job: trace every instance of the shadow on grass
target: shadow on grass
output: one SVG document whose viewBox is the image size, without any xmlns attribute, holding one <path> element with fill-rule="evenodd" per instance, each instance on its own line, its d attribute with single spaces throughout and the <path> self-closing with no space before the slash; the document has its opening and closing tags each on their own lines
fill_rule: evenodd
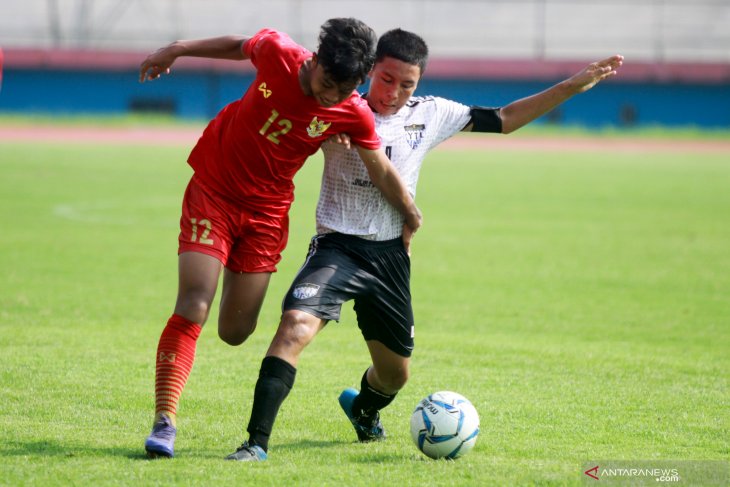
<svg viewBox="0 0 730 487">
<path fill-rule="evenodd" d="M 123 447 L 103 447 L 76 445 L 71 445 L 50 441 L 36 441 L 32 442 L 14 442 L 3 445 L 0 449 L 0 457 L 20 457 L 25 456 L 43 458 L 69 459 L 78 458 L 107 457 L 120 457 L 132 460 L 159 461 L 163 462 L 170 459 L 163 458 L 153 459 L 148 457 L 142 444 L 135 448 Z M 222 459 L 233 450 L 214 452 L 182 448 L 176 451 L 176 457 L 207 459 Z"/>
<path fill-rule="evenodd" d="M 360 443 L 356 441 L 350 441 L 336 440 L 328 441 L 301 440 L 287 443 L 270 445 L 270 451 L 274 456 L 277 452 L 296 453 L 303 450 L 310 449 L 336 449 L 345 451 L 350 460 L 357 463 L 370 464 L 381 464 L 386 463 L 400 464 L 406 459 L 410 459 L 414 455 L 402 454 L 404 455 L 395 454 L 391 451 L 385 452 L 380 451 L 376 452 L 372 451 L 375 446 L 375 443 Z"/>
<path fill-rule="evenodd" d="M 133 449 L 121 447 L 111 447 L 103 448 L 79 445 L 69 445 L 52 441 L 45 440 L 46 441 L 20 442 L 12 442 L 4 444 L 0 449 L 0 457 L 29 456 L 44 458 L 52 457 L 63 458 L 93 457 L 106 456 L 120 456 L 132 459 L 147 459 L 145 452 L 142 448 L 137 449 Z"/>
<path fill-rule="evenodd" d="M 394 454 L 391 452 L 380 452 L 378 453 L 368 453 L 366 454 L 353 456 L 350 460 L 354 463 L 369 464 L 395 464 L 402 465 L 405 461 L 422 460 L 412 454 L 403 453 L 399 454 Z"/>
<path fill-rule="evenodd" d="M 71 445 L 48 440 L 28 442 L 12 442 L 4 444 L 0 449 L 0 457 L 22 457 L 27 456 L 42 459 L 54 458 L 59 459 L 67 459 L 97 457 L 122 457 L 132 460 L 159 461 L 164 462 L 170 459 L 149 459 L 142 446 L 138 448 L 116 447 L 103 447 L 76 445 Z M 411 458 L 411 455 L 394 455 L 390 452 L 374 452 L 369 450 L 370 444 L 363 444 L 353 441 L 300 440 L 293 442 L 271 445 L 271 453 L 276 456 L 276 452 L 292 454 L 309 449 L 339 449 L 353 447 L 357 450 L 348 450 L 348 455 L 352 455 L 353 461 L 366 464 L 377 463 L 400 463 L 406 458 Z M 223 461 L 225 456 L 233 451 L 235 446 L 227 450 L 213 451 L 207 450 L 181 449 L 176 452 L 176 458 L 219 459 Z"/>
<path fill-rule="evenodd" d="M 292 442 L 277 444 L 271 443 L 269 448 L 284 451 L 293 451 L 310 448 L 339 448 L 350 443 L 346 441 L 336 441 L 328 440 L 330 441 L 318 440 L 308 440 L 301 440 Z"/>
</svg>

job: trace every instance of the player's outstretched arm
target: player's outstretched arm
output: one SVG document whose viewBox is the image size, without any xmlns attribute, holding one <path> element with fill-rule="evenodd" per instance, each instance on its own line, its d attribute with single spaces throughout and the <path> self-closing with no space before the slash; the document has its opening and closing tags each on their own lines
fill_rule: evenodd
<svg viewBox="0 0 730 487">
<path fill-rule="evenodd" d="M 573 96 L 587 91 L 601 81 L 617 74 L 617 69 L 623 64 L 623 56 L 615 55 L 600 61 L 592 63 L 573 76 L 540 93 L 515 101 L 501 108 L 500 115 L 502 122 L 502 133 L 508 134 L 527 124 L 558 106 Z"/>
<path fill-rule="evenodd" d="M 371 181 L 383 194 L 390 204 L 396 208 L 404 217 L 410 230 L 409 237 L 422 225 L 422 216 L 407 188 L 400 177 L 397 171 L 386 155 L 383 149 L 371 150 L 355 145 L 361 159 L 367 168 Z"/>
<path fill-rule="evenodd" d="M 211 58 L 216 59 L 245 60 L 247 57 L 241 47 L 248 37 L 235 35 L 195 40 L 179 40 L 157 50 L 148 56 L 141 64 L 139 81 L 152 80 L 159 78 L 163 74 L 169 74 L 170 68 L 177 58 L 182 56 Z"/>
</svg>

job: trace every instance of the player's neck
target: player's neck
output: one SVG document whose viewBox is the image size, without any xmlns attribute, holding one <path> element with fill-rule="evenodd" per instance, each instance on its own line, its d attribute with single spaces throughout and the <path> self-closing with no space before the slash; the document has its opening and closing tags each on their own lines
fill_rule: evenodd
<svg viewBox="0 0 730 487">
<path fill-rule="evenodd" d="M 361 97 L 366 100 L 371 111 L 375 113 L 379 113 L 368 98 L 368 92 L 365 93 L 361 95 Z"/>
<path fill-rule="evenodd" d="M 298 76 L 298 80 L 303 93 L 308 96 L 312 96 L 311 89 L 311 69 L 312 59 L 310 58 L 302 63 L 299 70 Z"/>
<path fill-rule="evenodd" d="M 361 97 L 366 100 L 371 111 L 383 117 L 388 117 L 392 116 L 397 115 L 400 110 L 400 108 L 394 113 L 389 114 L 385 115 L 381 113 L 377 110 L 372 102 L 368 97 L 369 93 L 367 92 L 363 94 L 362 93 Z"/>
</svg>

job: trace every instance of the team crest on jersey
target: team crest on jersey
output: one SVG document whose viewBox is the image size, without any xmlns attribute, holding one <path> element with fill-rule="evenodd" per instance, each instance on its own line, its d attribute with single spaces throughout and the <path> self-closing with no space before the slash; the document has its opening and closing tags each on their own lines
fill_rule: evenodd
<svg viewBox="0 0 730 487">
<path fill-rule="evenodd" d="M 307 299 L 312 297 L 316 295 L 320 287 L 320 286 L 315 284 L 309 283 L 305 283 L 297 286 L 293 289 L 292 294 L 295 298 L 300 299 Z"/>
<path fill-rule="evenodd" d="M 417 149 L 424 137 L 423 132 L 425 129 L 425 124 L 412 124 L 404 127 L 408 144 L 413 150 Z"/>
<path fill-rule="evenodd" d="M 307 133 L 311 138 L 315 138 L 320 136 L 330 127 L 331 123 L 327 123 L 323 121 L 318 120 L 316 116 L 315 116 L 310 123 L 307 129 Z"/>
</svg>

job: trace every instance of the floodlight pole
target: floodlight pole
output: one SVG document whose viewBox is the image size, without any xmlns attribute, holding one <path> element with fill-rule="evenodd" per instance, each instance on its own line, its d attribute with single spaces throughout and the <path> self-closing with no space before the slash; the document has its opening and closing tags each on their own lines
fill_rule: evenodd
<svg viewBox="0 0 730 487">
<path fill-rule="evenodd" d="M 547 0 L 536 0 L 535 7 L 535 26 L 534 49 L 534 57 L 538 60 L 544 60 L 546 56 L 546 45 L 547 41 L 546 36 L 546 16 Z"/>
<path fill-rule="evenodd" d="M 47 3 L 48 21 L 48 25 L 51 41 L 53 47 L 61 47 L 62 37 L 59 14 L 58 0 L 48 0 Z"/>
</svg>

